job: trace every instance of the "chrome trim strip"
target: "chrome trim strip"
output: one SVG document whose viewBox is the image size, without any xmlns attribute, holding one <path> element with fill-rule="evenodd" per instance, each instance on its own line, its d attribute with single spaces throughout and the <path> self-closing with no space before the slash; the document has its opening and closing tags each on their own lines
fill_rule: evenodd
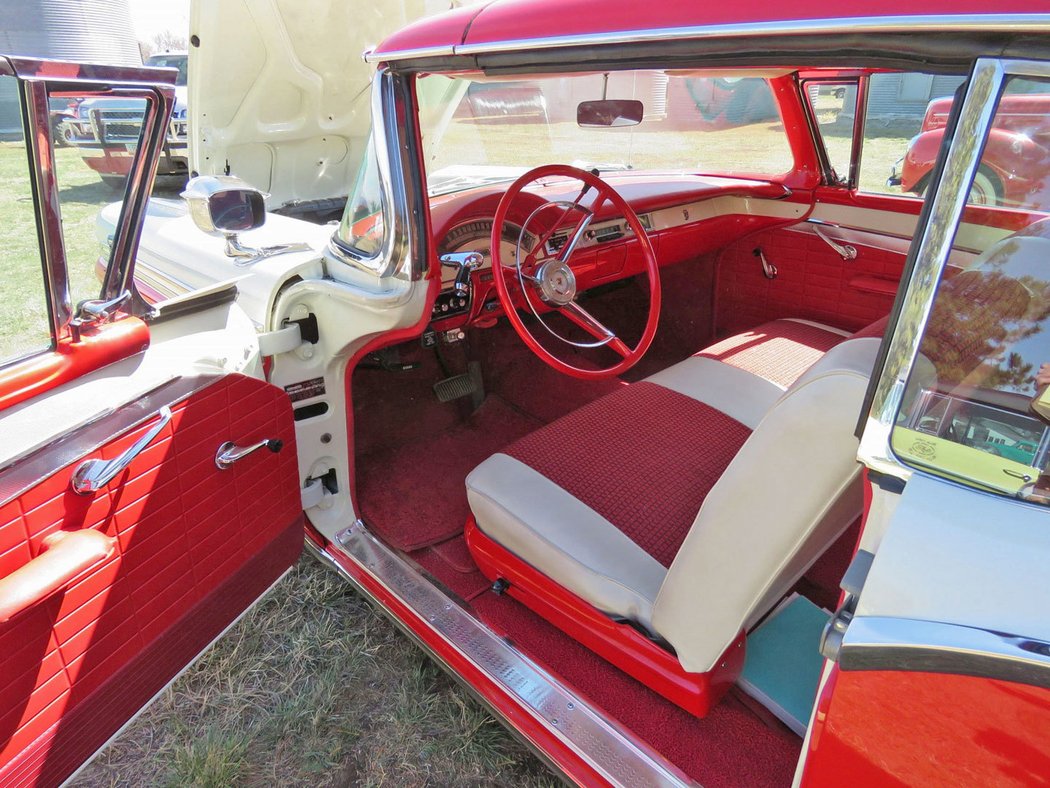
<svg viewBox="0 0 1050 788">
<path fill-rule="evenodd" d="M 1004 77 L 1003 65 L 997 60 L 979 59 L 976 63 L 965 94 L 957 128 L 939 181 L 933 191 L 929 217 L 916 242 L 916 261 L 906 291 L 899 318 L 890 335 L 886 359 L 876 387 L 862 436 L 858 456 L 871 469 L 904 480 L 910 478 L 912 470 L 897 459 L 890 445 L 891 434 L 909 376 L 918 353 L 918 344 L 927 324 L 942 271 L 950 254 L 974 174 L 978 166 Z"/>
<path fill-rule="evenodd" d="M 880 670 L 954 674 L 1009 681 L 1050 689 L 1050 643 L 1020 636 L 947 623 L 883 617 L 855 617 L 843 636 L 839 659 L 840 669 L 851 671 Z"/>
<path fill-rule="evenodd" d="M 21 85 L 23 99 L 25 138 L 31 156 L 33 193 L 35 198 L 47 292 L 52 334 L 55 341 L 68 335 L 68 324 L 73 315 L 61 221 L 59 190 L 51 144 L 51 133 L 47 84 L 43 82 L 28 82 Z"/>
<path fill-rule="evenodd" d="M 632 30 L 526 39 L 512 39 L 498 42 L 444 45 L 434 47 L 365 53 L 366 62 L 376 63 L 454 55 L 470 56 L 562 47 L 575 47 L 727 37 L 762 37 L 811 34 L 834 35 L 862 33 L 935 32 L 1038 32 L 1050 28 L 1050 14 L 961 15 L 929 15 L 791 20 L 687 27 Z"/>
<path fill-rule="evenodd" d="M 156 417 L 161 407 L 177 403 L 219 380 L 223 374 L 202 374 L 190 377 L 178 377 L 163 383 L 137 399 L 90 418 L 78 427 L 58 437 L 50 443 L 7 460 L 0 470 L 0 507 L 41 483 L 85 455 L 101 447 L 120 435 Z"/>
<path fill-rule="evenodd" d="M 496 634 L 368 532 L 364 524 L 360 521 L 336 535 L 341 550 L 401 602 L 414 611 L 431 629 L 518 702 L 523 709 L 614 785 L 627 786 L 679 786 L 692 784 L 687 777 L 644 743 L 633 740 L 600 712 L 570 692 L 541 667 Z M 321 555 L 324 564 L 334 567 L 362 593 L 385 610 L 383 606 L 329 556 Z M 394 620 L 418 642 L 418 638 L 403 623 Z M 306 540 L 311 553 L 324 553 Z M 442 661 L 439 655 L 427 649 L 435 659 Z"/>
<path fill-rule="evenodd" d="M 395 277 L 411 281 L 422 278 L 424 256 L 418 246 L 422 232 L 415 232 L 411 225 L 414 212 L 409 209 L 417 195 L 411 193 L 411 185 L 404 175 L 418 169 L 409 157 L 412 147 L 403 142 L 408 131 L 399 124 L 399 119 L 406 123 L 414 122 L 415 112 L 407 109 L 403 88 L 389 71 L 381 68 L 373 78 L 371 98 L 372 136 L 382 192 L 384 218 L 388 223 L 381 248 L 377 254 L 367 257 L 341 245 L 333 237 L 327 245 L 326 254 L 335 260 L 381 277 Z"/>
</svg>

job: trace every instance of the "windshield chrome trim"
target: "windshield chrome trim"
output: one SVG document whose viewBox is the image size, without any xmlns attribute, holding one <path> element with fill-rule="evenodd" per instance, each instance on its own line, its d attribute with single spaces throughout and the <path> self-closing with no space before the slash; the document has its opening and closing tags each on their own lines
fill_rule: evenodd
<svg viewBox="0 0 1050 788">
<path fill-rule="evenodd" d="M 371 108 L 373 123 L 371 133 L 379 176 L 383 205 L 385 232 L 380 250 L 374 255 L 368 256 L 359 253 L 337 240 L 338 229 L 333 234 L 326 248 L 326 255 L 338 262 L 352 266 L 381 278 L 391 277 L 411 281 L 421 279 L 423 272 L 417 232 L 410 232 L 410 206 L 414 197 L 409 191 L 411 187 L 403 175 L 414 170 L 415 163 L 409 160 L 411 147 L 401 143 L 408 131 L 399 125 L 398 118 L 404 118 L 407 124 L 410 113 L 406 110 L 404 93 L 399 91 L 394 77 L 389 70 L 380 67 L 372 81 Z M 396 167 L 393 160 L 396 154 L 398 158 Z"/>
<path fill-rule="evenodd" d="M 792 20 L 671 28 L 659 28 L 499 41 L 473 44 L 453 44 L 419 48 L 365 53 L 365 61 L 374 63 L 442 57 L 508 53 L 528 50 L 654 42 L 721 37 L 767 37 L 783 35 L 919 32 L 971 32 L 975 31 L 1028 32 L 1050 28 L 1050 14 L 1035 14 L 971 15 L 874 16 L 809 20 Z"/>
<path fill-rule="evenodd" d="M 838 659 L 842 671 L 891 671 L 953 674 L 1008 681 L 1046 688 L 1050 688 L 1050 643 L 1032 638 L 951 623 L 875 616 L 858 616 L 851 621 L 844 635 Z"/>
<path fill-rule="evenodd" d="M 962 104 L 958 124 L 942 172 L 934 190 L 928 218 L 915 243 L 915 264 L 908 282 L 899 316 L 887 340 L 887 355 L 876 386 L 861 438 L 858 458 L 870 468 L 906 481 L 914 470 L 898 459 L 891 446 L 891 436 L 909 377 L 918 355 L 918 347 L 931 313 L 938 284 L 953 247 L 974 175 L 978 167 L 1006 73 L 1003 61 L 980 58 L 975 64 Z"/>
</svg>

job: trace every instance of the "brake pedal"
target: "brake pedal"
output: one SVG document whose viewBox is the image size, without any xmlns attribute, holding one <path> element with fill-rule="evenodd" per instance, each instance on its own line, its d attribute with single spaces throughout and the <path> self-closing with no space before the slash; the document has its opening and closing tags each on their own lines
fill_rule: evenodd
<svg viewBox="0 0 1050 788">
<path fill-rule="evenodd" d="M 434 392 L 440 402 L 444 403 L 474 394 L 476 386 L 475 381 L 469 373 L 450 376 L 432 385 Z"/>
<path fill-rule="evenodd" d="M 433 385 L 434 393 L 440 402 L 445 403 L 471 395 L 474 408 L 479 407 L 484 398 L 484 388 L 482 380 L 480 364 L 472 361 L 468 365 L 468 372 L 452 376 L 439 381 Z"/>
</svg>

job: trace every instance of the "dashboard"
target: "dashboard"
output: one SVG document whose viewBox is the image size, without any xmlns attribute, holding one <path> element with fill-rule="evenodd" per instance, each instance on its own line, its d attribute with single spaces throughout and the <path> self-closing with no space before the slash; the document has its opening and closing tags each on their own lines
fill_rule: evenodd
<svg viewBox="0 0 1050 788">
<path fill-rule="evenodd" d="M 661 267 L 696 258 L 755 230 L 799 222 L 812 207 L 808 195 L 793 196 L 783 185 L 760 181 L 698 176 L 609 175 L 605 178 L 634 209 L 653 246 Z M 431 309 L 431 328 L 439 332 L 461 329 L 475 322 L 488 322 L 502 314 L 491 271 L 491 236 L 493 219 L 502 191 L 497 187 L 489 186 L 432 198 L 431 211 L 438 257 L 455 252 L 478 252 L 484 260 L 471 275 L 466 294 L 454 291 L 457 269 L 441 265 L 441 289 Z M 627 222 L 607 205 L 588 227 L 569 260 L 580 291 L 638 274 L 645 270 L 642 249 Z M 575 182 L 555 178 L 524 191 L 501 232 L 500 255 L 505 265 L 513 261 L 519 237 L 525 249 L 531 251 L 538 238 L 520 228 L 531 211 L 546 201 L 572 200 L 579 188 Z M 554 256 L 565 246 L 571 226 L 556 229 L 545 243 L 544 256 Z"/>
</svg>

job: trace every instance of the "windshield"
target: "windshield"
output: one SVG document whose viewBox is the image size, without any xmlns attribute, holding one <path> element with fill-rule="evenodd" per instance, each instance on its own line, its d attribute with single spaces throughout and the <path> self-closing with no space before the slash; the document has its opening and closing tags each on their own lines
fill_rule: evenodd
<svg viewBox="0 0 1050 788">
<path fill-rule="evenodd" d="M 437 195 L 494 182 L 511 180 L 530 168 L 543 164 L 560 163 L 604 171 L 646 171 L 775 176 L 793 169 L 793 158 L 768 79 L 704 73 L 643 70 L 610 73 L 495 81 L 482 77 L 421 76 L 416 84 L 430 195 Z M 579 102 L 603 99 L 640 99 L 645 113 L 639 125 L 582 129 L 576 121 Z"/>
<path fill-rule="evenodd" d="M 187 86 L 188 72 L 188 56 L 175 54 L 160 54 L 150 56 L 146 61 L 145 65 L 150 67 L 169 68 L 173 68 L 178 70 L 178 74 L 176 78 L 176 86 Z"/>
</svg>

